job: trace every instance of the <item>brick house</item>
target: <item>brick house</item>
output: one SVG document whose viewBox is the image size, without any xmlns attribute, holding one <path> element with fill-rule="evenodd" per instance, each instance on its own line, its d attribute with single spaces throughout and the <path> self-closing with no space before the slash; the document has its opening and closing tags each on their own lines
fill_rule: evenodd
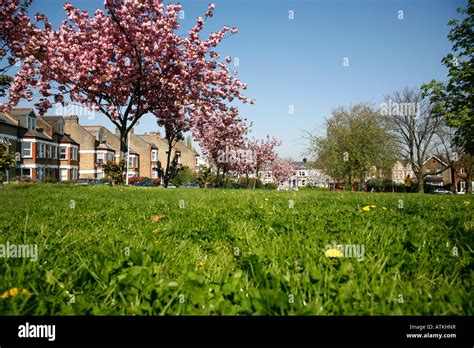
<svg viewBox="0 0 474 348">
<path fill-rule="evenodd" d="M 394 166 L 391 173 L 391 177 L 392 181 L 399 184 L 403 184 L 408 176 L 409 174 L 410 178 L 414 179 L 417 177 L 412 169 L 411 164 L 407 161 L 402 160 L 398 160 L 394 165 Z"/>
<path fill-rule="evenodd" d="M 438 186 L 442 186 L 447 185 L 452 183 L 451 176 L 451 172 L 447 163 L 442 159 L 434 155 L 432 155 L 423 162 L 424 183 L 425 185 Z"/>
<path fill-rule="evenodd" d="M 64 125 L 65 129 L 71 136 L 74 139 L 81 144 L 80 155 L 80 162 L 79 177 L 82 179 L 100 179 L 104 177 L 103 167 L 102 169 L 98 164 L 110 161 L 115 161 L 115 150 L 107 144 L 103 136 L 102 129 L 104 127 L 97 127 L 97 129 L 93 129 L 85 127 L 79 124 L 79 120 L 77 116 L 69 116 L 64 118 L 65 123 Z"/>
<path fill-rule="evenodd" d="M 15 168 L 11 168 L 8 173 L 8 178 L 18 177 L 44 181 L 47 179 L 58 180 L 72 180 L 77 179 L 78 175 L 79 158 L 78 154 L 79 148 L 79 144 L 72 139 L 69 135 L 64 133 L 62 126 L 65 122 L 59 117 L 49 119 L 44 117 L 38 117 L 32 108 L 18 108 L 12 110 L 8 113 L 2 113 L 0 119 L 0 139 L 4 139 L 11 146 L 10 151 L 17 153 L 17 163 Z"/>
<path fill-rule="evenodd" d="M 178 163 L 184 166 L 189 168 L 194 171 L 198 170 L 201 163 L 199 154 L 193 150 L 189 148 L 181 142 L 177 142 L 171 152 L 171 160 L 174 158 L 175 154 L 178 156 Z M 137 135 L 142 139 L 147 142 L 154 145 L 157 151 L 158 161 L 160 162 L 163 169 L 166 167 L 168 150 L 168 145 L 166 140 L 161 137 L 159 132 L 152 132 L 150 133 L 146 133 L 142 135 Z"/>
</svg>

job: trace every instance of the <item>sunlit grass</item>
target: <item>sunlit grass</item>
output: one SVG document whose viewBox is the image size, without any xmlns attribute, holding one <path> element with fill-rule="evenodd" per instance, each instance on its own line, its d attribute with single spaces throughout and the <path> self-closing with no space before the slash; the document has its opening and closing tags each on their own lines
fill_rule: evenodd
<svg viewBox="0 0 474 348">
<path fill-rule="evenodd" d="M 31 295 L 0 300 L 0 314 L 163 315 L 293 315 L 472 315 L 473 257 L 473 205 L 471 196 L 438 196 L 428 195 L 301 191 L 296 193 L 269 191 L 138 188 L 85 187 L 53 185 L 10 186 L 0 190 L 0 244 L 37 244 L 39 249 L 38 261 L 0 257 L 0 294 L 12 288 L 27 289 Z M 345 257 L 326 257 L 325 248 L 327 244 L 364 246 L 364 260 Z M 180 208 L 180 200 L 184 200 L 184 208 Z"/>
</svg>

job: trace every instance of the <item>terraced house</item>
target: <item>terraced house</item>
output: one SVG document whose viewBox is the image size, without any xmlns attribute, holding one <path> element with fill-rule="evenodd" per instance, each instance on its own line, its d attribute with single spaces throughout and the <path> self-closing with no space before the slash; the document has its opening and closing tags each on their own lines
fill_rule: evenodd
<svg viewBox="0 0 474 348">
<path fill-rule="evenodd" d="M 40 117 L 30 108 L 16 108 L 7 113 L 0 114 L 0 140 L 7 143 L 9 151 L 16 154 L 16 165 L 7 172 L 7 179 L 26 178 L 42 181 L 47 179 L 56 180 L 74 180 L 78 179 L 79 159 L 79 144 L 64 132 L 64 120 L 60 117 Z"/>
<path fill-rule="evenodd" d="M 0 113 L 0 141 L 6 143 L 10 152 L 17 154 L 16 166 L 7 172 L 7 179 L 26 178 L 43 181 L 50 179 L 56 181 L 75 180 L 79 178 L 96 179 L 101 179 L 105 177 L 103 165 L 108 162 L 118 162 L 120 155 L 120 143 L 118 131 L 112 132 L 102 125 L 86 126 L 80 124 L 78 116 L 48 116 L 40 117 L 30 108 L 17 108 L 8 113 Z M 161 137 L 159 132 L 146 133 L 141 135 L 135 134 L 133 128 L 129 135 L 130 143 L 129 152 L 127 157 L 128 169 L 127 176 L 132 177 L 140 177 L 159 178 L 159 169 L 166 166 L 168 147 L 167 142 Z M 171 157 L 178 156 L 178 163 L 195 171 L 201 163 L 199 154 L 182 143 L 177 143 L 172 150 Z"/>
</svg>

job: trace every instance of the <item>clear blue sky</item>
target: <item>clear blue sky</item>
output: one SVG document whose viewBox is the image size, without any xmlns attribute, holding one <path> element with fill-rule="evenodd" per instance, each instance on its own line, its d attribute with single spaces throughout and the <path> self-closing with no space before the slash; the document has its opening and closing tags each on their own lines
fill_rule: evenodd
<svg viewBox="0 0 474 348">
<path fill-rule="evenodd" d="M 253 122 L 252 136 L 263 137 L 270 133 L 284 142 L 279 149 L 280 156 L 301 159 L 306 144 L 303 135 L 304 129 L 322 134 L 324 120 L 335 106 L 346 106 L 360 102 L 368 102 L 379 106 L 385 96 L 406 86 L 416 87 L 434 78 L 442 80 L 446 78 L 446 70 L 439 60 L 452 48 L 447 36 L 449 29 L 446 22 L 457 16 L 456 7 L 465 7 L 467 0 L 254 0 L 215 0 L 216 8 L 215 15 L 207 24 L 207 28 L 214 31 L 223 25 L 236 26 L 240 30 L 237 35 L 225 40 L 219 48 L 219 53 L 239 58 L 238 77 L 250 85 L 246 95 L 257 100 L 256 105 L 241 105 L 241 114 Z M 34 0 L 31 13 L 42 12 L 57 26 L 65 16 L 62 7 L 64 0 Z M 188 30 L 197 15 L 203 15 L 210 0 L 183 0 L 182 5 L 186 15 L 182 25 Z M 91 12 L 104 5 L 102 0 L 72 0 L 73 5 Z M 156 122 L 152 116 L 145 116 L 138 127 L 137 132 L 151 131 L 157 129 Z M 81 122 L 86 125 L 101 124 L 111 128 L 112 124 L 103 115 L 94 119 L 82 118 Z M 349 60 L 349 67 L 343 67 L 343 60 L 346 56 Z M 289 11 L 293 11 L 295 19 L 289 19 Z M 289 113 L 290 104 L 294 106 L 294 114 Z M 399 19 L 399 10 L 403 11 L 403 19 Z"/>
</svg>

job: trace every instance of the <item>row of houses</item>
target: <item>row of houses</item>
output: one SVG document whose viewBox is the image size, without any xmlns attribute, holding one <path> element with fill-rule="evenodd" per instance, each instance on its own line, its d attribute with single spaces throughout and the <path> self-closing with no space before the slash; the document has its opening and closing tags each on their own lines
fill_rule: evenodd
<svg viewBox="0 0 474 348">
<path fill-rule="evenodd" d="M 102 126 L 85 126 L 80 124 L 78 116 L 39 116 L 30 108 L 16 108 L 7 113 L 0 113 L 0 141 L 6 143 L 10 153 L 16 153 L 16 166 L 9 169 L 6 174 L 6 180 L 13 178 L 28 178 L 33 180 L 44 181 L 49 178 L 58 181 L 76 180 L 80 178 L 91 179 L 104 179 L 104 172 L 102 164 L 112 161 L 117 161 L 120 156 L 120 143 L 118 132 L 114 133 Z M 130 134 L 127 176 L 132 177 L 141 177 L 158 178 L 161 164 L 166 162 L 168 151 L 168 145 L 158 132 L 135 134 L 133 128 Z M 179 164 L 196 170 L 202 161 L 198 153 L 179 142 L 172 149 L 171 158 L 177 157 Z"/>
<path fill-rule="evenodd" d="M 435 155 L 431 155 L 423 162 L 423 168 L 425 176 L 424 179 L 425 185 L 438 186 L 442 186 L 455 185 L 457 193 L 461 193 L 466 192 L 466 183 L 464 179 L 466 176 L 466 170 L 460 165 L 456 166 L 455 173 L 446 160 Z M 333 179 L 322 171 L 318 169 L 314 169 L 306 160 L 299 162 L 291 162 L 292 166 L 296 169 L 288 181 L 280 182 L 275 182 L 271 170 L 267 169 L 261 173 L 260 178 L 265 184 L 271 183 L 278 184 L 280 187 L 292 189 L 309 185 L 313 187 L 323 187 L 327 188 L 334 183 Z M 397 184 L 404 184 L 406 178 L 416 179 L 416 175 L 412 169 L 410 163 L 406 161 L 397 161 L 394 166 L 391 173 L 383 179 L 390 180 Z M 368 176 L 367 181 L 375 176 Z"/>
</svg>

